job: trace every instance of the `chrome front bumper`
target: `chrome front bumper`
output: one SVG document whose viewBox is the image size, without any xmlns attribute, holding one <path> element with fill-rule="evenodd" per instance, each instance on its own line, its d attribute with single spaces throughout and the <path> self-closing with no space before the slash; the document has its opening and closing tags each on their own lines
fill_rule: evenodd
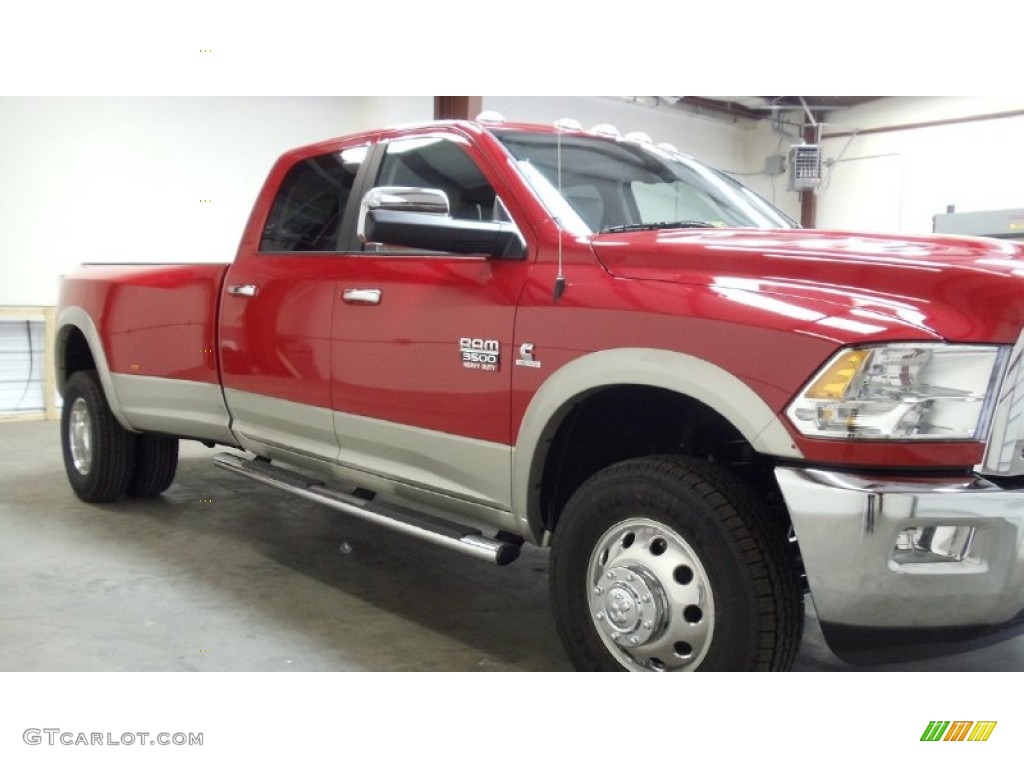
<svg viewBox="0 0 1024 768">
<path fill-rule="evenodd" d="M 888 649 L 919 647 L 975 639 L 1017 624 L 1024 618 L 1024 491 L 1005 490 L 982 478 L 893 479 L 812 469 L 776 468 L 776 477 L 791 515 L 815 608 L 830 648 L 843 658 L 858 659 L 886 658 Z"/>
</svg>

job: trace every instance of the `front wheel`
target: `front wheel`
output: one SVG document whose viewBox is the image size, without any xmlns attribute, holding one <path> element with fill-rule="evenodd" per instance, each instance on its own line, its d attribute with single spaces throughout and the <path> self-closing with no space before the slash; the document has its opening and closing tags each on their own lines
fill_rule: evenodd
<svg viewBox="0 0 1024 768">
<path fill-rule="evenodd" d="M 682 671 L 689 670 L 785 670 L 792 665 L 802 634 L 803 609 L 798 577 L 783 531 L 769 525 L 748 488 L 724 471 L 699 460 L 680 457 L 652 457 L 626 461 L 601 471 L 581 486 L 567 504 L 553 539 L 550 587 L 557 628 L 572 662 L 580 670 Z"/>
</svg>

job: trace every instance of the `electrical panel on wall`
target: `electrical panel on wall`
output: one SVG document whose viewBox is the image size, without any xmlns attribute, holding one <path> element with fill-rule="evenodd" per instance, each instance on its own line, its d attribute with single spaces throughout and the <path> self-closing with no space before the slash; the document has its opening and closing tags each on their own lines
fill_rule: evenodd
<svg viewBox="0 0 1024 768">
<path fill-rule="evenodd" d="M 816 189 L 821 181 L 821 148 L 817 145 L 791 145 L 789 157 L 789 191 L 806 191 Z"/>
</svg>

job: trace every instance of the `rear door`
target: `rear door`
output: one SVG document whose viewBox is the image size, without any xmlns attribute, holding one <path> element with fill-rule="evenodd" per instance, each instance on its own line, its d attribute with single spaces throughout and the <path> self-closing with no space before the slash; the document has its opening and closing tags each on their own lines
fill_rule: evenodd
<svg viewBox="0 0 1024 768">
<path fill-rule="evenodd" d="M 361 181 L 370 144 L 364 142 L 282 158 L 269 177 L 259 206 L 255 210 L 238 255 L 225 279 L 220 316 L 220 348 L 222 379 L 233 430 L 244 447 L 267 457 L 280 450 L 334 462 L 338 451 L 332 412 L 331 335 L 333 315 L 337 307 L 336 286 L 349 269 L 340 244 L 349 238 L 358 202 L 357 186 Z"/>
</svg>

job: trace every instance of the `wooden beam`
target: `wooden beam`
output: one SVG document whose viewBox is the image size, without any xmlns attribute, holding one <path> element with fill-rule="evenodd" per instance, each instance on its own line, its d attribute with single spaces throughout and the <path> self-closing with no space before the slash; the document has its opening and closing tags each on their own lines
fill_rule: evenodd
<svg viewBox="0 0 1024 768">
<path fill-rule="evenodd" d="M 458 120 L 473 120 L 482 110 L 482 96 L 434 96 L 434 119 L 441 120 L 453 119 Z"/>
<path fill-rule="evenodd" d="M 56 340 L 56 330 L 55 307 L 48 306 L 43 308 L 45 316 L 45 342 L 46 346 L 45 359 L 44 410 L 46 420 L 58 420 L 61 416 L 56 404 L 56 369 L 55 362 Z"/>
<path fill-rule="evenodd" d="M 801 227 L 812 229 L 816 227 L 817 201 L 816 190 L 812 189 L 800 192 L 801 214 Z M 803 135 L 804 141 L 809 144 L 815 144 L 817 140 L 817 127 L 809 122 L 804 124 Z M 813 119 L 820 121 L 823 117 L 819 112 Z"/>
</svg>

